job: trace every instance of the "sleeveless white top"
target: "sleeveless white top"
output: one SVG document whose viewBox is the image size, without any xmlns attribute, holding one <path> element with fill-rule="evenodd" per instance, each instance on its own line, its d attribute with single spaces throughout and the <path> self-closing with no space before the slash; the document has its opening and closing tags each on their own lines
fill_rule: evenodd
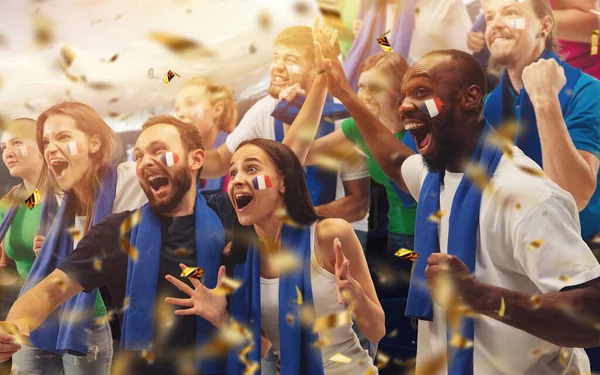
<svg viewBox="0 0 600 375">
<path fill-rule="evenodd" d="M 325 375 L 361 375 L 374 365 L 367 351 L 362 348 L 351 325 L 324 331 L 319 333 L 320 339 L 325 331 L 328 335 L 330 340 L 330 345 L 321 348 Z M 315 236 L 316 222 L 311 227 L 311 283 L 316 317 L 342 312 L 346 309 L 345 305 L 338 304 L 336 293 L 336 282 L 335 275 L 324 269 L 317 261 L 316 253 L 318 246 Z M 280 349 L 279 320 L 279 278 L 273 279 L 265 279 L 261 277 L 261 318 L 262 326 L 271 341 L 273 352 L 278 356 Z M 329 360 L 335 353 L 340 353 L 352 359 L 349 364 L 333 362 Z M 377 374 L 377 369 L 375 368 L 373 374 Z"/>
</svg>

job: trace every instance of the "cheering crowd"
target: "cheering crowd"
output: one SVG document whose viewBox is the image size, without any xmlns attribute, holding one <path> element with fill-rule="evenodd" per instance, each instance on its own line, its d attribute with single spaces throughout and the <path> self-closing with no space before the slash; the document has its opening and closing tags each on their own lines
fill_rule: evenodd
<svg viewBox="0 0 600 375">
<path fill-rule="evenodd" d="M 432 5 L 425 1 L 372 1 L 356 26 L 356 38 L 345 59 L 340 58 L 338 31 L 317 19 L 313 27 L 293 26 L 280 31 L 274 42 L 269 95 L 256 102 L 238 122 L 238 109 L 230 89 L 201 76 L 188 79 L 174 101 L 176 117 L 166 114 L 149 117 L 141 126 L 131 162 L 115 164 L 121 146 L 116 134 L 92 107 L 76 101 L 59 102 L 33 118 L 14 118 L 0 130 L 2 158 L 11 175 L 23 180 L 2 198 L 0 233 L 2 255 L 0 265 L 3 299 L 15 295 L 0 324 L 0 361 L 10 363 L 12 374 L 160 374 L 371 375 L 413 370 L 420 374 L 591 374 L 595 358 L 583 349 L 600 346 L 600 266 L 593 251 L 600 228 L 600 193 L 596 193 L 600 157 L 600 83 L 596 77 L 600 61 L 582 32 L 566 31 L 569 27 L 597 28 L 596 1 L 481 0 L 482 17 L 460 42 L 440 41 L 425 46 L 428 25 L 419 17 Z M 370 179 L 383 186 L 389 204 L 387 245 L 380 251 L 395 280 L 392 297 L 404 300 L 402 309 L 382 303 L 378 268 L 367 262 Z M 387 336 L 410 336 L 410 321 L 416 322 L 415 363 L 398 353 L 378 351 L 378 343 Z M 381 50 L 378 43 L 384 21 L 392 27 L 390 50 Z M 466 12 L 453 1 L 444 1 L 456 15 Z M 448 27 L 460 17 L 447 17 Z"/>
</svg>

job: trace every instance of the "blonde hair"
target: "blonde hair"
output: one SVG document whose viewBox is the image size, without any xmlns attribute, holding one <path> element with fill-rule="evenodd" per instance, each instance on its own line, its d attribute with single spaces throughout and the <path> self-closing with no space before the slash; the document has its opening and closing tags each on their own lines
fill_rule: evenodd
<svg viewBox="0 0 600 375">
<path fill-rule="evenodd" d="M 238 119 L 238 108 L 231 91 L 227 85 L 217 85 L 207 77 L 198 77 L 193 77 L 186 81 L 184 87 L 192 85 L 205 87 L 210 104 L 213 106 L 219 103 L 223 103 L 224 108 L 223 112 L 217 121 L 217 125 L 220 130 L 230 133 L 234 130 Z"/>
<path fill-rule="evenodd" d="M 84 190 L 77 197 L 80 207 L 86 215 L 85 233 L 89 229 L 94 212 L 93 211 L 95 199 L 101 184 L 101 179 L 108 170 L 112 161 L 122 153 L 122 147 L 120 142 L 113 130 L 109 127 L 98 113 L 91 107 L 83 103 L 71 101 L 64 101 L 56 104 L 45 111 L 39 116 L 37 121 L 36 136 L 39 150 L 43 154 L 44 150 L 43 143 L 43 131 L 45 122 L 50 116 L 57 115 L 63 115 L 73 119 L 76 127 L 90 137 L 97 135 L 101 141 L 101 145 L 98 152 L 90 154 L 91 165 L 85 173 L 82 179 L 82 186 Z M 55 181 L 49 173 L 51 183 L 55 186 Z"/>
</svg>

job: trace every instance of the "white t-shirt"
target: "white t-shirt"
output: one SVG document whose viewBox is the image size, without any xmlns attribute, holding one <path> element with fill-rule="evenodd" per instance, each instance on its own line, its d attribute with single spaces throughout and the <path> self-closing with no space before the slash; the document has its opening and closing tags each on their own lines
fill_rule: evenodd
<svg viewBox="0 0 600 375">
<path fill-rule="evenodd" d="M 540 169 L 533 161 L 524 155 L 520 149 L 514 147 L 514 161 L 502 158 L 490 182 L 495 188 L 495 193 L 482 195 L 475 272 L 475 278 L 484 283 L 529 294 L 540 294 L 559 291 L 568 286 L 577 285 L 600 277 L 600 266 L 591 251 L 581 238 L 578 212 L 572 196 L 549 180 L 533 176 L 518 169 L 514 163 Z M 513 327 L 488 317 L 483 316 L 475 321 L 474 374 L 518 374 L 537 375 L 564 374 L 573 369 L 578 373 L 590 373 L 590 363 L 583 349 L 568 349 L 568 370 L 560 363 L 559 347 Z M 440 308 L 434 304 L 434 322 L 418 321 L 417 370 L 432 357 L 446 352 L 446 320 Z M 439 224 L 439 246 L 442 253 L 447 253 L 449 221 L 453 198 L 463 174 L 446 172 L 440 192 L 440 209 L 446 211 Z M 414 198 L 418 200 L 422 184 L 428 171 L 420 155 L 413 155 L 406 160 L 402 166 L 403 179 Z M 535 251 L 528 250 L 528 244 L 541 238 L 545 242 Z M 542 354 L 535 356 L 531 354 L 536 349 L 541 349 Z M 562 275 L 568 276 L 567 282 L 559 280 Z M 448 374 L 446 368 L 436 374 Z M 506 306 L 506 314 L 510 313 L 510 306 Z"/>
<path fill-rule="evenodd" d="M 239 124 L 231 134 L 227 137 L 226 142 L 228 149 L 233 154 L 240 143 L 252 139 L 261 138 L 275 140 L 275 121 L 271 114 L 279 101 L 271 96 L 266 96 L 253 105 L 244 116 Z M 345 194 L 342 181 L 349 181 L 368 177 L 369 173 L 365 162 L 358 166 L 342 165 L 338 174 L 338 180 L 336 188 L 336 199 L 344 198 Z M 368 231 L 368 214 L 363 219 L 351 224 L 355 230 Z M 336 129 L 340 128 L 342 120 L 337 120 L 335 124 Z"/>
<path fill-rule="evenodd" d="M 129 210 L 134 210 L 139 208 L 148 202 L 147 198 L 139 183 L 136 173 L 136 166 L 134 162 L 125 162 L 118 165 L 117 170 L 116 190 L 112 213 L 118 213 Z M 76 216 L 74 226 L 80 233 L 84 233 L 84 229 L 86 220 L 86 216 Z M 60 206 L 62 202 L 62 196 L 57 195 L 57 200 Z M 74 250 L 79 242 L 74 237 Z"/>
</svg>

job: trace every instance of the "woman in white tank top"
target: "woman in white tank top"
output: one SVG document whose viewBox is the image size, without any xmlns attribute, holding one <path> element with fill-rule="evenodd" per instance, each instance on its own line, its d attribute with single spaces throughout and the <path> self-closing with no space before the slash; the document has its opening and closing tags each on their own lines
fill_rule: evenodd
<svg viewBox="0 0 600 375">
<path fill-rule="evenodd" d="M 385 334 L 384 313 L 377 297 L 362 248 L 350 224 L 342 219 L 327 218 L 319 220 L 310 201 L 302 167 L 292 150 L 278 142 L 261 139 L 255 139 L 241 144 L 233 155 L 230 170 L 231 179 L 228 191 L 240 223 L 245 226 L 252 225 L 262 245 L 261 253 L 274 254 L 281 251 L 281 233 L 285 218 L 281 213 L 285 210 L 289 218 L 297 224 L 310 225 L 310 274 L 314 307 L 316 318 L 346 311 L 348 304 L 343 301 L 343 295 L 353 307 L 352 314 L 359 329 L 371 342 L 378 342 Z M 324 375 L 361 375 L 373 367 L 373 374 L 378 374 L 367 352 L 361 348 L 359 341 L 350 324 L 340 327 L 319 331 L 319 339 L 329 342 L 321 350 Z M 272 352 L 277 354 L 286 343 L 279 335 L 279 308 L 286 308 L 287 301 L 279 301 L 279 266 L 269 262 L 270 257 L 262 256 L 260 266 L 261 325 L 263 333 L 261 353 L 265 355 L 272 345 Z M 349 363 L 332 362 L 331 357 L 339 353 L 350 359 Z M 269 369 L 263 368 L 262 374 L 270 373 Z"/>
</svg>

